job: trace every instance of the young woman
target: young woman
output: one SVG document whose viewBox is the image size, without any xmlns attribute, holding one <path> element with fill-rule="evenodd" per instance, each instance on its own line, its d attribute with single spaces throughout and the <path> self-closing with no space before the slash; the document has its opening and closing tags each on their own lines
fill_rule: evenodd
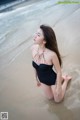
<svg viewBox="0 0 80 120">
<path fill-rule="evenodd" d="M 50 26 L 42 25 L 41 25 L 39 29 L 37 31 L 34 37 L 34 46 L 33 44 L 31 48 L 32 52 L 32 57 L 33 59 L 32 64 L 34 68 L 35 72 L 35 76 L 37 81 L 37 86 L 41 86 L 43 88 L 44 92 L 48 99 L 54 99 L 55 102 L 61 102 L 63 99 L 66 91 L 67 85 L 69 81 L 71 78 L 70 76 L 66 75 L 67 76 L 62 76 L 61 69 L 61 63 L 62 65 L 61 57 L 59 52 L 57 43 L 55 34 L 53 30 Z M 63 84 L 62 82 L 63 80 Z"/>
</svg>

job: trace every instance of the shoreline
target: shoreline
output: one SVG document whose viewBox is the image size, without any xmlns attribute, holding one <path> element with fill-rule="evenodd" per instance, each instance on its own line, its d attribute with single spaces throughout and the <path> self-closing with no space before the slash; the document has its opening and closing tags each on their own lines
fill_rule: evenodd
<svg viewBox="0 0 80 120">
<path fill-rule="evenodd" d="M 0 10 L 0 13 L 7 12 L 18 8 L 17 8 L 24 7 L 31 4 L 36 3 L 36 2 L 41 2 L 36 0 L 30 0 L 30 1 L 29 0 L 28 1 L 22 1 L 23 2 L 17 3 L 12 5 L 6 8 L 4 8 L 2 10 Z M 42 0 L 41 1 L 42 1 Z"/>
</svg>

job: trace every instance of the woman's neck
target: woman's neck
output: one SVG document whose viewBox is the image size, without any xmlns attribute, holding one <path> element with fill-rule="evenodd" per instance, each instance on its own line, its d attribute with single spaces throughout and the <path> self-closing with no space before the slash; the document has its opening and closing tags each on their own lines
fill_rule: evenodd
<svg viewBox="0 0 80 120">
<path fill-rule="evenodd" d="M 45 49 L 45 45 L 39 45 L 39 51 L 44 51 Z"/>
</svg>

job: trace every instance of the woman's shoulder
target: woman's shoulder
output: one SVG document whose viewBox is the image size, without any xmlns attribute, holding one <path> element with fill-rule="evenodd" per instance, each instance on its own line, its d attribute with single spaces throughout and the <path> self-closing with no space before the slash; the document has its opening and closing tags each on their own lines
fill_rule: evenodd
<svg viewBox="0 0 80 120">
<path fill-rule="evenodd" d="M 52 60 L 57 58 L 57 56 L 56 52 L 53 51 L 49 49 L 46 50 L 47 56 L 47 57 L 51 59 L 51 62 Z"/>
<path fill-rule="evenodd" d="M 48 53 L 53 57 L 54 56 L 56 56 L 56 52 L 52 51 L 53 50 L 48 49 Z"/>
</svg>

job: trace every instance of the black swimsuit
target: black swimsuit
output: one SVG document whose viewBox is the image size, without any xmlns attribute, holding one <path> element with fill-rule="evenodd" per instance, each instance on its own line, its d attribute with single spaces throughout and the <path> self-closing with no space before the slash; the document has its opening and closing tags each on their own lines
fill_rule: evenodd
<svg viewBox="0 0 80 120">
<path fill-rule="evenodd" d="M 44 63 L 40 63 L 39 66 L 33 59 L 32 64 L 35 69 L 36 69 L 38 77 L 41 83 L 43 83 L 50 86 L 53 85 L 55 85 L 56 81 L 56 74 L 53 70 L 53 68 L 52 70 L 53 65 L 49 65 Z M 44 55 L 44 50 L 43 53 L 40 55 L 39 56 L 38 53 L 39 51 L 39 47 L 37 53 L 35 56 L 36 58 L 37 54 L 39 57 L 40 60 L 41 56 L 42 55 L 43 55 L 44 61 L 46 62 Z"/>
<path fill-rule="evenodd" d="M 38 77 L 41 83 L 43 83 L 50 86 L 51 85 L 55 85 L 56 79 L 56 74 L 53 70 L 53 68 L 52 70 L 53 65 L 48 65 L 43 63 L 42 62 L 39 66 L 36 62 L 32 61 L 32 64 L 35 69 L 36 69 Z"/>
</svg>

